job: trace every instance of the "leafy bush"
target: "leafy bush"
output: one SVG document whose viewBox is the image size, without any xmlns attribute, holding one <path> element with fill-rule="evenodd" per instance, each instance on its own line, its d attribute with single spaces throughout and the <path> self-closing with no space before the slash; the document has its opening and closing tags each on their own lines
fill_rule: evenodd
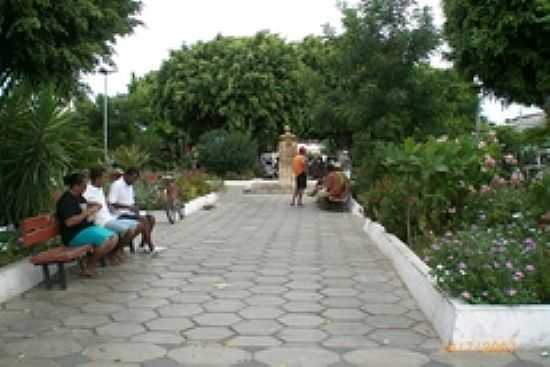
<svg viewBox="0 0 550 367">
<path fill-rule="evenodd" d="M 97 150 L 87 136 L 86 130 L 68 119 L 61 100 L 55 97 L 52 87 L 43 87 L 36 92 L 26 85 L 19 85 L 2 97 L 0 108 L 0 135 L 2 139 L 0 146 L 0 190 L 2 194 L 2 205 L 0 205 L 0 222 L 17 222 L 23 218 L 34 215 L 48 208 L 52 194 L 58 186 L 64 173 L 88 160 L 92 160 Z"/>
<path fill-rule="evenodd" d="M 161 186 L 157 183 L 153 183 L 142 180 L 138 180 L 134 185 L 134 189 L 137 203 L 142 209 L 147 210 L 162 210 L 165 206 L 165 202 L 162 194 L 162 190 Z"/>
<path fill-rule="evenodd" d="M 147 165 L 150 160 L 150 155 L 138 146 L 134 145 L 128 146 L 121 146 L 116 149 L 113 153 L 113 158 L 116 164 L 124 169 L 130 168 L 131 167 L 142 168 Z"/>
<path fill-rule="evenodd" d="M 257 145 L 249 136 L 240 132 L 228 132 L 224 130 L 213 130 L 202 135 L 197 146 L 200 165 L 209 172 L 223 177 L 230 172 L 237 173 L 242 173 L 253 170 L 256 164 L 257 152 Z"/>
<path fill-rule="evenodd" d="M 212 191 L 212 188 L 208 181 L 208 176 L 203 172 L 198 170 L 194 170 L 185 172 L 176 178 L 176 182 L 180 199 L 185 202 L 189 201 L 200 196 L 206 195 Z"/>
</svg>

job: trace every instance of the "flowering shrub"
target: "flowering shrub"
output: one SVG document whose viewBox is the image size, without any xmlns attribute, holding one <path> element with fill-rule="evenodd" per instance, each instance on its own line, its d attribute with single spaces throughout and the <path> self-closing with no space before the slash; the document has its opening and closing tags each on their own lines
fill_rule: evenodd
<svg viewBox="0 0 550 367">
<path fill-rule="evenodd" d="M 212 188 L 208 181 L 208 175 L 202 171 L 198 170 L 193 170 L 191 171 L 187 171 L 180 175 L 176 178 L 176 182 L 180 199 L 184 201 L 188 201 L 200 196 L 206 195 L 212 191 Z"/>
<path fill-rule="evenodd" d="M 506 225 L 498 225 L 490 228 L 474 226 L 469 230 L 460 231 L 455 234 L 449 233 L 441 238 L 427 251 L 424 259 L 432 268 L 432 274 L 435 278 L 439 287 L 453 296 L 474 304 L 533 304 L 550 302 L 549 286 L 550 272 L 547 258 L 550 253 L 548 242 L 549 236 L 533 226 L 520 221 Z"/>
</svg>

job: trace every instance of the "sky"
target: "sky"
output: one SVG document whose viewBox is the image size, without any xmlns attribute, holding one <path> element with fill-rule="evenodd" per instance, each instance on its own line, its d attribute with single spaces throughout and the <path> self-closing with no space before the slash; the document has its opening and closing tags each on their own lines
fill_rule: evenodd
<svg viewBox="0 0 550 367">
<path fill-rule="evenodd" d="M 298 41 L 311 34 L 322 34 L 322 24 L 329 23 L 337 29 L 341 29 L 341 14 L 336 5 L 336 0 L 143 0 L 144 6 L 140 18 L 144 25 L 136 29 L 132 35 L 116 40 L 114 60 L 118 69 L 108 76 L 108 95 L 126 92 L 131 73 L 141 76 L 152 70 L 157 70 L 172 50 L 180 48 L 183 43 L 191 45 L 199 41 L 208 41 L 220 33 L 226 36 L 251 36 L 261 30 L 267 30 L 276 33 L 290 41 Z M 539 111 L 535 109 L 514 105 L 505 108 L 497 101 L 485 98 L 481 112 L 492 121 L 501 122 L 508 118 Z M 434 11 L 436 25 L 440 26 L 445 22 L 439 0 L 418 0 L 418 4 L 431 6 Z M 84 78 L 94 93 L 104 93 L 104 76 L 96 74 Z M 433 57 L 432 64 L 438 67 L 445 67 L 446 63 L 438 57 Z"/>
</svg>

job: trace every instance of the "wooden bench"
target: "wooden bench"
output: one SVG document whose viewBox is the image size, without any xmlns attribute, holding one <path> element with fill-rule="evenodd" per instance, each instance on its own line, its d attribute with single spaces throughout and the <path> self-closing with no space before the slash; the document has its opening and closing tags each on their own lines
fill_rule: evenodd
<svg viewBox="0 0 550 367">
<path fill-rule="evenodd" d="M 77 247 L 67 247 L 62 245 L 57 247 L 45 250 L 35 254 L 30 259 L 31 263 L 37 266 L 42 266 L 45 284 L 47 289 L 51 289 L 52 284 L 55 280 L 50 276 L 49 265 L 57 264 L 58 270 L 57 279 L 62 289 L 66 289 L 66 281 L 65 264 L 82 258 L 92 251 L 92 246 L 88 245 Z M 52 216 L 47 214 L 25 219 L 21 224 L 20 229 L 21 233 L 20 242 L 24 247 L 32 249 L 58 237 L 59 233 L 59 227 L 56 219 Z"/>
</svg>

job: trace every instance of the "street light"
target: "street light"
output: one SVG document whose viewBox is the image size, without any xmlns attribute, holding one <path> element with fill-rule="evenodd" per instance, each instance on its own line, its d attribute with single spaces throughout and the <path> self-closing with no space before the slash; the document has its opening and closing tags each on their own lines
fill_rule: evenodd
<svg viewBox="0 0 550 367">
<path fill-rule="evenodd" d="M 481 102 L 482 102 L 481 98 L 479 98 L 478 103 L 476 114 L 476 123 L 475 127 L 476 131 L 476 138 L 479 143 L 480 139 L 480 126 Z M 481 91 L 482 85 L 482 83 L 478 76 L 474 76 L 472 82 L 475 90 L 476 90 L 478 97 L 479 97 Z"/>
<path fill-rule="evenodd" d="M 103 123 L 104 137 L 104 155 L 105 163 L 109 163 L 108 150 L 108 74 L 116 72 L 116 69 L 111 70 L 104 68 L 106 67 L 102 67 L 97 71 L 104 75 L 104 119 Z"/>
</svg>

